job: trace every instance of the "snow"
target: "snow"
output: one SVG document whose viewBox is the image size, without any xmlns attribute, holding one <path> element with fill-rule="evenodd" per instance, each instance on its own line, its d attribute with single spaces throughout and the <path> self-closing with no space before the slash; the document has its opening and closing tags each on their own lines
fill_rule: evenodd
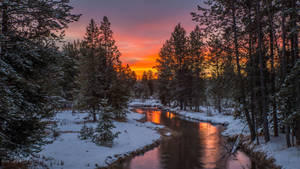
<svg viewBox="0 0 300 169">
<path fill-rule="evenodd" d="M 173 108 L 167 107 L 161 105 L 158 100 L 150 99 L 152 100 L 146 100 L 142 102 L 138 100 L 133 101 L 131 105 L 158 106 L 168 110 L 180 115 L 182 117 L 193 121 L 196 120 L 200 121 L 209 122 L 213 124 L 222 124 L 226 125 L 226 129 L 222 133 L 222 135 L 227 136 L 235 136 L 241 134 L 246 135 L 250 135 L 249 128 L 248 130 L 247 122 L 241 119 L 234 118 L 232 114 L 233 110 L 231 110 L 231 115 L 229 109 L 229 113 L 223 114 L 217 113 L 218 111 L 210 107 L 200 107 L 200 112 L 182 111 L 177 108 Z M 256 145 L 252 144 L 254 147 L 254 151 L 258 151 L 263 152 L 270 158 L 275 158 L 275 164 L 280 166 L 284 169 L 294 169 L 299 168 L 300 164 L 300 146 L 290 147 L 292 148 L 287 148 L 285 142 L 285 135 L 281 135 L 278 137 L 272 137 L 270 142 L 265 143 L 261 137 L 260 145 Z"/>
<path fill-rule="evenodd" d="M 225 115 L 217 113 L 208 113 L 210 114 L 203 112 L 201 113 L 195 112 L 181 111 L 175 110 L 176 113 L 186 118 L 196 120 L 208 122 L 215 124 L 222 124 L 226 125 L 226 128 L 224 132 L 222 132 L 222 135 L 227 136 L 232 136 L 241 134 L 243 129 L 244 128 L 246 124 L 243 120 L 239 119 L 235 119 L 232 115 Z M 243 134 L 248 134 L 249 132 L 248 128 L 246 128 L 243 132 Z"/>
<path fill-rule="evenodd" d="M 160 107 L 164 106 L 159 102 L 161 101 L 154 99 L 133 99 L 129 104 L 129 106 L 136 107 L 138 106 L 143 107 L 143 106 L 146 107 Z"/>
<path fill-rule="evenodd" d="M 52 167 L 49 168 L 58 169 L 72 169 L 95 168 L 95 166 L 106 166 L 107 161 L 111 162 L 115 160 L 117 155 L 127 154 L 138 149 L 140 149 L 152 143 L 160 138 L 160 136 L 154 128 L 159 127 L 151 123 L 141 123 L 136 121 L 145 115 L 129 112 L 127 122 L 114 122 L 115 127 L 114 132 L 121 132 L 118 138 L 115 139 L 114 144 L 112 148 L 99 146 L 89 141 L 80 140 L 78 137 L 79 133 L 78 133 L 83 125 L 84 118 L 87 117 L 87 113 L 74 114 L 70 111 L 63 111 L 58 113 L 54 120 L 58 122 L 58 131 L 62 134 L 53 143 L 45 146 L 39 155 L 45 159 L 45 163 Z M 92 123 L 91 125 L 97 125 Z"/>
<path fill-rule="evenodd" d="M 171 134 L 172 133 L 168 132 L 164 135 L 167 136 L 171 136 Z"/>
<path fill-rule="evenodd" d="M 266 143 L 263 143 L 262 137 L 261 140 L 261 144 L 255 147 L 255 151 L 256 151 L 264 152 L 269 158 L 273 158 L 277 161 L 275 163 L 278 165 L 282 166 L 283 169 L 294 169 L 299 168 L 300 164 L 300 146 L 293 147 L 287 148 L 285 142 L 285 136 L 286 135 L 282 134 L 278 137 L 272 137 L 270 142 Z"/>
<path fill-rule="evenodd" d="M 95 166 L 105 166 L 107 162 L 111 162 L 117 159 L 116 155 L 124 155 L 150 144 L 160 138 L 160 136 L 157 132 L 157 128 L 163 128 L 163 126 L 154 124 L 150 122 L 141 123 L 137 121 L 144 117 L 144 115 L 129 111 L 127 116 L 128 120 L 127 122 L 114 122 L 116 128 L 113 132 L 121 132 L 112 148 L 98 146 L 91 142 L 78 139 L 79 131 L 83 125 L 83 122 L 89 114 L 85 113 L 73 113 L 70 111 L 63 111 L 54 118 L 58 125 L 58 129 L 61 134 L 52 144 L 46 145 L 40 155 L 52 169 L 58 169 L 95 168 Z M 180 115 L 182 117 L 194 121 L 203 121 L 215 124 L 222 124 L 226 125 L 226 129 L 221 133 L 225 136 L 233 136 L 241 134 L 249 135 L 249 130 L 247 127 L 246 122 L 241 119 L 236 119 L 229 113 L 221 114 L 212 108 L 204 107 L 200 107 L 201 112 L 182 111 L 177 108 L 171 108 L 162 106 L 159 101 L 154 99 L 144 100 L 136 99 L 131 102 L 130 106 L 158 107 L 166 109 Z M 286 148 L 284 135 L 280 135 L 280 137 L 272 137 L 270 142 L 265 144 L 261 137 L 260 145 L 254 145 L 254 150 L 263 152 L 270 158 L 274 158 L 277 165 L 283 166 L 283 169 L 294 169 L 300 167 L 300 146 L 296 147 Z M 171 136 L 171 132 L 167 132 L 164 136 Z M 87 125 L 97 125 L 92 122 Z"/>
<path fill-rule="evenodd" d="M 179 110 L 179 108 L 174 108 L 166 107 L 161 104 L 159 100 L 153 99 L 148 99 L 144 100 L 140 99 L 134 99 L 130 104 L 130 106 L 134 106 L 155 107 L 160 107 L 170 110 L 168 111 L 172 111 L 177 114 L 178 114 L 183 117 L 191 120 L 195 120 L 213 123 L 214 124 L 221 124 L 226 125 L 226 130 L 221 133 L 225 136 L 232 136 L 241 134 L 241 133 L 243 129 L 247 123 L 241 119 L 236 119 L 231 115 L 226 115 L 218 113 L 217 112 L 217 111 L 210 107 L 206 107 L 202 106 L 200 108 L 201 113 L 188 111 Z M 247 127 L 243 132 L 243 134 L 249 134 L 249 131 Z"/>
</svg>

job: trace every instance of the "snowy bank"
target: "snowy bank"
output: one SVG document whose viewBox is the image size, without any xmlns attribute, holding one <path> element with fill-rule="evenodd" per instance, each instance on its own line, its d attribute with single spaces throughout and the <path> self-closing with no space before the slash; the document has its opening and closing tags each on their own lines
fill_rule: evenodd
<svg viewBox="0 0 300 169">
<path fill-rule="evenodd" d="M 226 129 L 222 134 L 225 136 L 233 136 L 241 134 L 242 130 L 246 126 L 246 127 L 243 132 L 243 134 L 249 134 L 249 133 L 248 127 L 247 129 L 246 122 L 240 119 L 236 119 L 231 115 L 226 114 L 226 115 L 218 113 L 217 114 L 217 110 L 216 110 L 202 106 L 200 108 L 201 113 L 197 112 L 185 111 L 181 110 L 178 108 L 173 108 L 167 107 L 162 105 L 159 100 L 155 99 L 135 99 L 131 101 L 129 105 L 133 107 L 159 107 L 167 110 L 172 111 L 180 116 L 188 119 L 200 121 L 207 122 L 215 124 L 221 124 L 226 125 Z"/>
<path fill-rule="evenodd" d="M 254 148 L 255 151 L 264 152 L 269 158 L 273 158 L 277 161 L 275 163 L 280 166 L 284 169 L 293 169 L 300 168 L 300 146 L 286 148 L 285 135 L 281 133 L 279 137 L 271 137 L 271 141 L 265 144 L 261 136 L 260 141 L 261 145 L 256 145 Z"/>
<path fill-rule="evenodd" d="M 160 102 L 159 100 L 155 99 L 133 99 L 129 104 L 129 106 L 134 107 L 161 107 L 163 106 Z"/>
<path fill-rule="evenodd" d="M 207 122 L 214 124 L 221 124 L 226 125 L 226 127 L 225 131 L 222 132 L 222 135 L 227 136 L 233 136 L 238 135 L 242 133 L 245 134 L 249 134 L 249 131 L 247 127 L 247 125 L 245 129 L 246 122 L 240 119 L 236 119 L 231 115 L 225 115 L 213 112 L 212 113 L 200 112 L 202 113 L 196 112 L 183 111 L 176 109 L 169 109 L 177 114 L 188 119 L 196 120 L 200 121 Z M 203 110 L 206 108 L 202 107 L 201 106 L 201 110 Z M 244 132 L 243 130 L 244 128 Z"/>
<path fill-rule="evenodd" d="M 112 148 L 106 147 L 98 146 L 91 142 L 78 139 L 79 132 L 83 124 L 84 119 L 88 115 L 85 113 L 78 113 L 74 114 L 70 111 L 63 111 L 58 113 L 55 120 L 57 122 L 59 135 L 53 143 L 45 146 L 39 154 L 44 159 L 44 163 L 53 169 L 75 169 L 94 168 L 100 166 L 105 166 L 111 163 L 121 155 L 126 154 L 149 145 L 158 140 L 160 136 L 154 128 L 157 127 L 161 127 L 150 123 L 142 123 L 135 121 L 145 116 L 143 115 L 131 112 L 128 115 L 128 122 L 114 122 L 115 127 L 114 132 L 121 132 L 118 138 L 114 139 L 114 144 Z M 91 125 L 97 125 L 92 123 Z"/>
</svg>

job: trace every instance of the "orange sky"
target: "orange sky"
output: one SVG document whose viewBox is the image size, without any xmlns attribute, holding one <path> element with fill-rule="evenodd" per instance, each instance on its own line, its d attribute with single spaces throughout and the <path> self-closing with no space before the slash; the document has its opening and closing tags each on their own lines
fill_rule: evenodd
<svg viewBox="0 0 300 169">
<path fill-rule="evenodd" d="M 169 38 L 176 24 L 181 23 L 189 33 L 195 26 L 197 24 L 193 22 L 189 12 L 196 11 L 199 0 L 150 0 L 109 0 L 71 0 L 71 4 L 74 8 L 73 13 L 79 13 L 83 15 L 78 22 L 70 24 L 68 29 L 66 31 L 66 40 L 71 41 L 77 39 L 81 39 L 84 35 L 86 27 L 90 19 L 93 18 L 99 23 L 103 16 L 108 16 L 110 21 L 112 24 L 112 29 L 119 49 L 122 54 L 121 61 L 125 64 L 129 64 L 132 70 L 136 71 L 139 76 L 145 71 L 151 70 L 156 71 L 152 69 L 154 65 L 160 49 L 165 41 Z"/>
</svg>

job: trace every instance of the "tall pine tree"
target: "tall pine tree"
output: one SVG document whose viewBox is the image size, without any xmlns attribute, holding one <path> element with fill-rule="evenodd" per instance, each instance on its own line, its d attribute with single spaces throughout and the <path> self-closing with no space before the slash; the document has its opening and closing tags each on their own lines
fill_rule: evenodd
<svg viewBox="0 0 300 169">
<path fill-rule="evenodd" d="M 1 43 L 0 66 L 0 136 L 0 166 L 2 159 L 13 158 L 19 156 L 27 156 L 42 149 L 40 147 L 48 141 L 45 141 L 47 124 L 45 120 L 53 115 L 53 106 L 54 93 L 47 88 L 49 83 L 48 77 L 54 77 L 53 72 L 59 71 L 58 62 L 59 54 L 58 49 L 55 45 L 56 41 L 62 38 L 62 31 L 67 27 L 68 23 L 78 20 L 79 16 L 71 14 L 72 7 L 68 5 L 68 2 L 63 0 L 54 1 L 30 0 L 19 1 L 15 0 L 2 2 L 1 9 L 3 18 L 1 27 L 2 29 L 1 42 L 5 41 L 5 43 Z M 58 79 L 52 79 L 52 84 Z"/>
</svg>

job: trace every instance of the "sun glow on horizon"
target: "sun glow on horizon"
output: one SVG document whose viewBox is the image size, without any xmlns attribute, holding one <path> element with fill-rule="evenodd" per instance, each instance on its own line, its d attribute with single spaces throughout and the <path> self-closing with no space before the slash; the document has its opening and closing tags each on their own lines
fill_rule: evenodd
<svg viewBox="0 0 300 169">
<path fill-rule="evenodd" d="M 136 74 L 139 79 L 142 77 L 144 71 L 146 71 L 146 72 L 150 70 L 154 73 L 153 74 L 157 73 L 157 71 L 154 67 L 156 63 L 156 60 L 158 57 L 158 52 L 160 51 L 156 50 L 158 51 L 153 51 L 153 53 L 157 53 L 157 54 L 152 54 L 145 56 L 137 58 L 135 58 L 129 57 L 132 55 L 123 54 L 121 57 L 121 59 L 124 64 L 128 64 L 131 68 L 132 71 L 135 71 Z M 130 60 L 135 60 L 131 62 Z"/>
</svg>

